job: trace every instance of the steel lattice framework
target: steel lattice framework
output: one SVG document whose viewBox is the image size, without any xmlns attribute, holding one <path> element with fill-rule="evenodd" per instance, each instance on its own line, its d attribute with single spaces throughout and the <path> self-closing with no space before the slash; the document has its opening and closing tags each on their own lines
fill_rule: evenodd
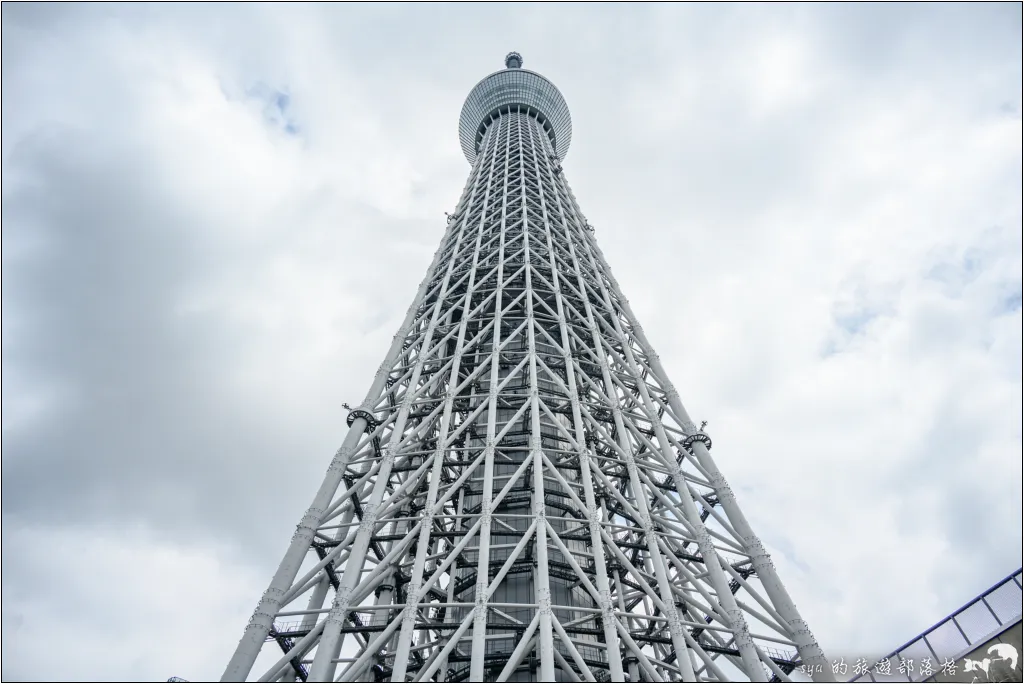
<svg viewBox="0 0 1024 684">
<path fill-rule="evenodd" d="M 827 679 L 832 672 L 713 459 L 710 438 L 693 424 L 618 285 L 561 171 L 571 127 L 562 95 L 548 80 L 521 67 L 522 58 L 512 52 L 504 69 L 480 82 L 467 101 L 459 128 L 472 173 L 427 274 L 362 404 L 348 415 L 350 429 L 223 676 L 238 681 L 258 672 L 260 681 L 734 681 L 787 681 L 797 665 L 809 665 Z"/>
</svg>

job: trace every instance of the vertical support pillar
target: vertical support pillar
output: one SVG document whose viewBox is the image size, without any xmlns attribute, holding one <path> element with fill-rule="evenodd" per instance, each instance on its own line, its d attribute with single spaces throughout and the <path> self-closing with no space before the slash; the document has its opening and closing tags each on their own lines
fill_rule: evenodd
<svg viewBox="0 0 1024 684">
<path fill-rule="evenodd" d="M 486 605 L 490 558 L 492 519 L 491 503 L 494 495 L 494 460 L 497 411 L 497 388 L 500 381 L 500 360 L 502 293 L 502 285 L 504 274 L 504 262 L 505 230 L 509 198 L 508 175 L 511 138 L 509 128 L 511 122 L 506 118 L 499 120 L 488 150 L 493 160 L 495 153 L 494 147 L 501 143 L 501 133 L 505 134 L 505 155 L 500 184 L 501 208 L 497 287 L 489 371 L 487 420 L 480 516 L 481 526 L 478 536 L 478 554 L 474 598 L 475 602 L 470 669 L 470 681 L 483 681 L 486 649 L 487 609 Z"/>
<path fill-rule="evenodd" d="M 572 413 L 574 434 L 577 444 L 581 446 L 577 454 L 587 510 L 588 524 L 591 537 L 591 552 L 595 568 L 595 579 L 601 598 L 601 616 L 611 681 L 616 683 L 624 681 L 618 634 L 608 578 L 608 571 L 601 534 L 601 526 L 604 520 L 595 497 L 585 430 L 580 410 L 580 402 L 574 369 L 570 352 L 572 346 L 568 331 L 559 271 L 555 258 L 555 249 L 541 168 L 537 160 L 542 155 L 547 162 L 544 166 L 548 181 L 553 187 L 556 182 L 550 166 L 550 156 L 543 147 L 539 155 L 534 145 L 534 169 L 540 190 L 541 207 L 554 287 L 557 294 L 556 309 Z"/>
<path fill-rule="evenodd" d="M 545 490 L 542 461 L 540 454 L 542 449 L 537 371 L 535 322 L 530 244 L 531 240 L 526 198 L 525 169 L 521 176 L 519 193 L 523 213 L 524 253 L 526 288 L 527 338 L 529 362 L 530 394 L 529 398 L 531 419 L 530 456 L 533 460 L 533 513 L 536 526 L 537 568 L 535 575 L 535 597 L 540 615 L 538 641 L 540 660 L 540 681 L 555 682 L 554 666 L 551 598 L 547 538 Z M 516 129 L 519 137 L 519 153 L 520 167 L 525 168 L 521 127 Z"/>
</svg>

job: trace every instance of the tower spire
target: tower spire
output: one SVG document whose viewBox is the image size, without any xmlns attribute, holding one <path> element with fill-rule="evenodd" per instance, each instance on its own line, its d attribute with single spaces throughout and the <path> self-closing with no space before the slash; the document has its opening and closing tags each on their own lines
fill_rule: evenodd
<svg viewBox="0 0 1024 684">
<path fill-rule="evenodd" d="M 522 57 L 513 51 L 504 69 L 485 78 L 470 91 L 460 117 L 458 134 L 471 170 L 465 191 L 446 223 L 439 248 L 363 401 L 348 413 L 349 430 L 223 675 L 234 682 L 255 674 L 262 681 L 787 681 L 796 666 L 809 665 L 818 679 L 830 679 L 830 669 L 710 453 L 711 438 L 693 423 L 599 249 L 593 229 L 580 212 L 561 167 L 571 140 L 570 112 L 558 88 L 541 75 L 522 69 Z"/>
</svg>

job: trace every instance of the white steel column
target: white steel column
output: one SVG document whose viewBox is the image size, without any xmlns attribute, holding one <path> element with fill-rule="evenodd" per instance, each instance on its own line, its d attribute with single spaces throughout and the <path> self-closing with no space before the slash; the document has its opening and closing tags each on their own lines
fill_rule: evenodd
<svg viewBox="0 0 1024 684">
<path fill-rule="evenodd" d="M 559 328 L 573 418 L 573 427 L 579 448 L 577 454 L 584 491 L 591 543 L 592 556 L 595 564 L 595 578 L 600 596 L 601 616 L 611 681 L 616 682 L 624 681 L 618 634 L 615 626 L 616 620 L 608 577 L 608 571 L 601 534 L 602 512 L 597 506 L 590 466 L 590 453 L 586 448 L 586 439 L 583 421 L 580 411 L 579 398 L 574 370 L 570 353 L 570 340 L 566 325 L 566 317 L 561 294 L 559 270 L 555 260 L 554 241 L 543 182 L 540 182 L 540 198 L 554 286 L 559 295 L 556 299 Z M 552 175 L 549 162 L 544 164 L 544 175 L 537 159 L 538 152 L 532 144 L 534 148 L 534 171 L 539 181 L 545 176 L 549 183 L 554 184 L 555 180 Z M 547 159 L 550 151 L 541 149 L 540 153 Z"/>
<path fill-rule="evenodd" d="M 498 386 L 500 379 L 500 343 L 502 339 L 502 285 L 504 278 L 504 268 L 505 224 L 509 199 L 508 174 L 510 147 L 510 137 L 505 137 L 504 162 L 498 185 L 501 193 L 501 209 L 497 285 L 488 385 L 486 439 L 484 447 L 484 467 L 480 511 L 481 528 L 479 534 L 477 550 L 478 554 L 474 600 L 475 600 L 470 672 L 470 681 L 483 681 L 486 650 L 486 628 L 487 620 L 486 593 L 490 562 L 494 460 Z M 501 143 L 500 135 L 503 131 L 508 136 L 509 120 L 497 121 L 490 132 L 491 147 L 490 154 L 494 159 L 494 147 Z"/>
<path fill-rule="evenodd" d="M 521 175 L 519 192 L 523 213 L 524 253 L 526 288 L 526 305 L 528 345 L 531 429 L 529 458 L 533 458 L 533 496 L 532 507 L 537 527 L 536 531 L 537 567 L 534 574 L 536 599 L 540 616 L 539 631 L 540 681 L 554 682 L 554 666 L 551 597 L 548 557 L 547 528 L 544 522 L 546 514 L 544 471 L 541 465 L 541 435 L 534 306 L 530 249 L 531 240 L 527 210 L 525 180 L 525 161 L 523 157 L 522 128 L 517 128 Z"/>
</svg>

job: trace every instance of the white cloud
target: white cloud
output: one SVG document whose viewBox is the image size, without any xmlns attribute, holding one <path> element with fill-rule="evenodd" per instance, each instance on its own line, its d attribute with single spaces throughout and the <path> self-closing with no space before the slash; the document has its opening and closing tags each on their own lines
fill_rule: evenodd
<svg viewBox="0 0 1024 684">
<path fill-rule="evenodd" d="M 717 458 L 817 636 L 830 653 L 869 654 L 895 647 L 1021 563 L 1021 121 L 1019 7 L 620 7 L 332 8 L 276 6 L 50 10 L 4 6 L 4 678 L 217 676 L 344 431 L 340 402 L 359 402 L 423 275 L 468 171 L 457 144 L 456 123 L 463 96 L 513 48 L 564 90 L 576 125 L 565 171 L 630 301 L 695 418 L 708 419 Z M 54 592 L 63 571 L 36 548 L 39 537 L 79 563 L 68 588 Z"/>
<path fill-rule="evenodd" d="M 229 652 L 238 637 L 221 624 L 240 630 L 252 609 L 245 607 L 251 596 L 261 594 L 265 580 L 249 565 L 215 547 L 162 542 L 153 531 L 142 528 L 79 529 L 72 525 L 63 528 L 29 527 L 4 530 L 5 576 L 3 602 L 4 678 L 8 680 L 35 680 L 44 679 L 105 681 L 133 678 L 158 682 L 186 672 L 194 679 L 214 679 L 220 674 L 210 665 L 209 652 Z M 18 553 L 17 568 L 9 571 L 6 555 Z M 13 572 L 17 581 L 9 581 L 8 572 Z"/>
</svg>

